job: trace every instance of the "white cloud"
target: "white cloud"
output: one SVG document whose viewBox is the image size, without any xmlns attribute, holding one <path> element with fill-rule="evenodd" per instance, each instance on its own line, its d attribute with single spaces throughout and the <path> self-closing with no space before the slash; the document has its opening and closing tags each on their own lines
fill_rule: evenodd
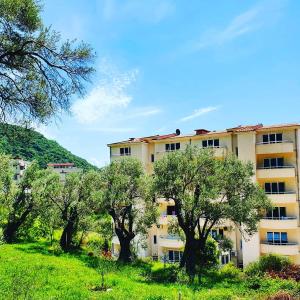
<svg viewBox="0 0 300 300">
<path fill-rule="evenodd" d="M 268 24 L 272 23 L 277 20 L 281 13 L 282 8 L 286 1 L 284 0 L 268 0 L 262 2 L 237 16 L 232 19 L 225 28 L 221 29 L 211 29 L 206 32 L 201 36 L 200 40 L 191 42 L 186 46 L 186 50 L 194 52 L 194 51 L 198 51 L 204 48 L 215 46 L 220 46 L 226 43 L 257 30 Z"/>
<path fill-rule="evenodd" d="M 71 109 L 76 119 L 82 124 L 90 124 L 104 119 L 110 116 L 112 112 L 126 108 L 132 100 L 132 96 L 128 94 L 127 89 L 136 79 L 138 72 L 137 68 L 126 72 L 120 72 L 106 62 L 105 60 L 100 67 L 100 72 L 102 78 L 86 97 L 74 103 Z"/>
<path fill-rule="evenodd" d="M 143 22 L 154 23 L 158 23 L 173 13 L 175 9 L 175 5 L 173 0 L 149 0 L 145 1 L 137 0 L 119 0 L 121 1 L 113 0 L 106 0 L 99 8 L 102 12 L 103 17 L 107 21 L 119 20 L 130 19 L 134 21 Z"/>
<path fill-rule="evenodd" d="M 202 108 L 194 110 L 195 111 L 191 114 L 182 118 L 178 121 L 183 122 L 189 121 L 198 117 L 202 115 L 207 114 L 211 112 L 215 111 L 220 108 L 218 107 L 220 106 L 211 106 L 203 108 Z"/>
</svg>

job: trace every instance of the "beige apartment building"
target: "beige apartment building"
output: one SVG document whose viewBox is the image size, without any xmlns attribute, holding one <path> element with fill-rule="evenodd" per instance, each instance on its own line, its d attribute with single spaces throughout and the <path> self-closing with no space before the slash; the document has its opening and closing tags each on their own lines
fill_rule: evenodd
<svg viewBox="0 0 300 300">
<path fill-rule="evenodd" d="M 212 148 L 216 157 L 221 158 L 230 153 L 234 153 L 241 161 L 251 161 L 256 171 L 254 178 L 272 201 L 274 206 L 273 210 L 266 213 L 260 223 L 258 232 L 250 237 L 242 237 L 237 229 L 227 221 L 212 230 L 212 236 L 228 236 L 233 242 L 233 250 L 229 253 L 222 253 L 220 259 L 222 264 L 232 260 L 239 265 L 246 265 L 260 256 L 269 253 L 276 253 L 289 256 L 294 263 L 300 264 L 300 254 L 299 191 L 300 124 L 288 124 L 265 126 L 260 124 L 252 126 L 240 126 L 220 131 L 211 131 L 203 129 L 195 130 L 195 134 L 181 135 L 178 129 L 175 134 L 160 135 L 138 138 L 131 138 L 125 141 L 109 144 L 111 161 L 124 156 L 130 156 L 140 159 L 147 173 L 151 174 L 153 170 L 153 163 L 171 151 L 180 151 L 188 145 L 194 145 L 204 148 Z M 177 263 L 180 259 L 184 245 L 180 238 L 168 234 L 168 225 L 171 219 L 175 217 L 175 211 L 172 202 L 161 199 L 159 205 L 161 214 L 157 225 L 153 225 L 149 232 L 146 248 L 139 251 L 139 255 Z M 119 240 L 114 236 L 113 241 L 113 251 L 117 254 L 119 247 Z"/>
</svg>

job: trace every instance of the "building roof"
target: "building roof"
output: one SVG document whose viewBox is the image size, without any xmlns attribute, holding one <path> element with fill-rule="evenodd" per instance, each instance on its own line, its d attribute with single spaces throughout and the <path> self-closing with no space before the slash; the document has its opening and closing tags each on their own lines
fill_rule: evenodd
<svg viewBox="0 0 300 300">
<path fill-rule="evenodd" d="M 187 135 L 189 134 L 184 135 L 180 135 L 176 133 L 167 134 L 163 135 L 154 135 L 146 137 L 132 138 L 127 139 L 129 140 L 108 144 L 108 146 L 122 144 L 145 143 L 167 139 L 171 139 L 176 137 L 181 138 L 199 136 L 199 135 L 204 136 L 216 135 L 221 134 L 228 134 L 233 133 L 247 132 L 265 130 L 270 130 L 278 128 L 283 128 L 296 127 L 300 128 L 300 124 L 298 123 L 277 124 L 264 126 L 265 125 L 261 124 L 249 125 L 241 125 L 231 128 L 225 130 L 215 131 L 211 131 L 204 129 L 196 129 L 195 134 Z"/>
<path fill-rule="evenodd" d="M 48 164 L 46 165 L 48 166 L 74 166 L 74 163 L 50 163 Z"/>
</svg>

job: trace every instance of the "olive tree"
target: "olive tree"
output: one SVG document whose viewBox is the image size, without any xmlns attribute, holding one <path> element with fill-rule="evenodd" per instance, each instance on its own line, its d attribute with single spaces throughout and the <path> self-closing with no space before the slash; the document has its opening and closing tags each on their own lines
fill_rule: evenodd
<svg viewBox="0 0 300 300">
<path fill-rule="evenodd" d="M 118 260 L 122 262 L 130 262 L 132 258 L 131 244 L 133 239 L 139 234 L 142 236 L 152 224 L 156 222 L 157 212 L 156 206 L 153 198 L 149 197 L 150 193 L 149 184 L 149 179 L 145 177 L 142 165 L 137 159 L 131 158 L 123 158 L 112 162 L 101 171 L 101 194 L 99 206 L 101 210 L 106 212 L 111 216 L 114 226 L 114 230 L 120 242 L 120 251 Z"/>
<path fill-rule="evenodd" d="M 2 216 L 3 238 L 5 242 L 10 243 L 14 241 L 21 226 L 24 225 L 28 218 L 35 218 L 38 214 L 40 206 L 40 202 L 35 196 L 35 191 L 34 187 L 36 180 L 43 177 L 43 171 L 39 169 L 37 162 L 32 162 L 29 167 L 25 170 L 24 174 L 18 183 L 13 179 L 12 162 L 11 158 L 8 156 L 0 156 L 1 182 L 1 186 L 0 201 L 3 213 Z"/>
<path fill-rule="evenodd" d="M 159 197 L 174 201 L 178 225 L 184 233 L 185 245 L 181 266 L 186 268 L 188 275 L 193 279 L 195 275 L 196 265 L 200 268 L 205 265 L 205 247 L 212 228 L 225 220 L 235 223 L 241 232 L 251 234 L 256 231 L 258 222 L 262 216 L 263 210 L 270 207 L 270 202 L 260 187 L 253 182 L 253 167 L 251 163 L 244 163 L 233 156 L 228 156 L 223 160 L 219 160 L 214 157 L 212 151 L 189 146 L 183 151 L 176 151 L 165 156 L 154 164 L 154 189 Z"/>
<path fill-rule="evenodd" d="M 78 231 L 87 228 L 87 223 L 92 216 L 94 211 L 95 195 L 95 190 L 98 173 L 95 171 L 73 173 L 67 174 L 65 181 L 62 181 L 57 173 L 51 172 L 48 171 L 48 176 L 44 179 L 37 183 L 39 189 L 38 194 L 40 198 L 58 212 L 58 223 L 63 229 L 60 239 L 60 245 L 64 251 L 68 251 L 75 246 L 75 238 Z"/>
<path fill-rule="evenodd" d="M 89 45 L 83 42 L 79 43 L 75 41 L 63 40 L 59 33 L 43 25 L 41 14 L 41 5 L 39 0 L 0 0 L 0 119 L 3 123 L 6 119 L 45 121 L 62 110 L 68 110 L 71 98 L 75 93 L 80 95 L 85 91 L 84 82 L 88 81 L 93 70 L 91 63 L 95 55 Z"/>
</svg>

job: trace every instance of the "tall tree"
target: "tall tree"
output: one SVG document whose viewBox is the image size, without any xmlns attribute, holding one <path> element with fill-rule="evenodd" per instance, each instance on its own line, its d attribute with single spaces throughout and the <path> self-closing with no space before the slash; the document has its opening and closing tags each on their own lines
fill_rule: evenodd
<svg viewBox="0 0 300 300">
<path fill-rule="evenodd" d="M 120 243 L 120 251 L 118 260 L 122 262 L 130 262 L 132 259 L 131 243 L 137 234 L 145 234 L 147 229 L 156 221 L 157 213 L 156 207 L 152 198 L 148 196 L 149 188 L 148 182 L 146 178 L 141 164 L 137 159 L 129 158 L 123 158 L 113 162 L 102 170 L 101 191 L 101 201 L 98 206 L 110 215 L 114 224 L 114 229 Z"/>
<path fill-rule="evenodd" d="M 178 225 L 184 233 L 185 239 L 185 246 L 181 266 L 185 268 L 192 280 L 194 278 L 197 266 L 201 269 L 206 263 L 202 260 L 205 256 L 205 245 L 212 228 L 225 220 L 231 221 L 237 225 L 241 232 L 251 234 L 256 231 L 258 222 L 262 216 L 262 211 L 270 207 L 270 202 L 262 190 L 253 182 L 252 177 L 254 175 L 252 163 L 244 163 L 233 156 L 229 156 L 222 160 L 217 160 L 213 155 L 212 151 L 200 149 L 196 147 L 187 147 L 186 151 L 179 151 L 168 154 L 154 164 L 154 187 L 159 197 L 163 197 L 167 200 L 174 199 Z"/>
<path fill-rule="evenodd" d="M 24 175 L 18 183 L 13 180 L 12 166 L 12 162 L 10 158 L 6 156 L 1 156 L 0 161 L 2 177 L 2 189 L 0 198 L 1 202 L 2 210 L 5 211 L 3 223 L 3 237 L 6 242 L 9 243 L 13 242 L 16 238 L 18 231 L 23 224 L 27 221 L 29 217 L 36 218 L 40 205 L 35 195 L 33 188 L 34 182 L 44 174 L 38 167 L 37 163 L 33 162 L 25 171 Z"/>
<path fill-rule="evenodd" d="M 0 0 L 0 120 L 4 121 L 8 118 L 42 121 L 46 121 L 50 117 L 63 110 L 69 110 L 71 96 L 77 93 L 81 95 L 84 91 L 84 82 L 88 80 L 93 70 L 90 64 L 94 57 L 91 47 L 83 42 L 79 43 L 75 41 L 63 41 L 59 33 L 43 25 L 41 17 L 41 6 L 39 0 Z"/>
<path fill-rule="evenodd" d="M 56 208 L 59 213 L 59 217 L 58 222 L 63 228 L 62 234 L 60 238 L 60 245 L 64 251 L 69 251 L 76 245 L 75 238 L 78 231 L 82 229 L 83 225 L 86 229 L 87 218 L 92 217 L 95 200 L 95 189 L 98 173 L 94 171 L 67 174 L 65 182 L 61 182 L 59 175 L 55 173 L 49 172 L 49 176 L 36 183 L 39 189 L 37 192 L 39 198 L 46 202 L 51 206 Z"/>
</svg>

